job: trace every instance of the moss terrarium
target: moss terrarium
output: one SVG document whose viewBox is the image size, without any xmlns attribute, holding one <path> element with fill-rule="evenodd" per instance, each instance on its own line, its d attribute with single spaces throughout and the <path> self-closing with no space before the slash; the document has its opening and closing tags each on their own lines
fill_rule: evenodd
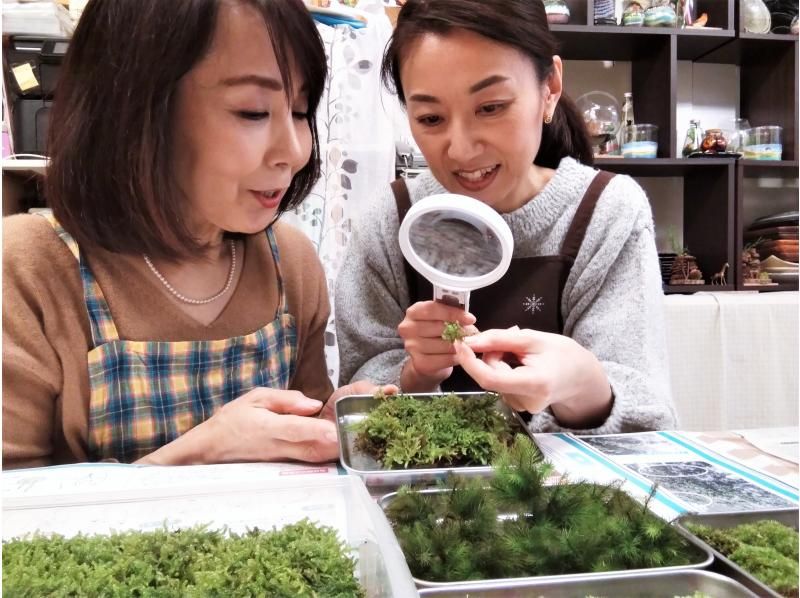
<svg viewBox="0 0 800 598">
<path fill-rule="evenodd" d="M 671 526 L 651 513 L 648 508 L 630 497 L 616 485 L 560 482 L 554 485 L 544 485 L 553 469 L 529 439 L 518 435 L 516 442 L 494 462 L 495 475 L 490 481 L 453 476 L 439 485 L 438 492 L 421 492 L 404 486 L 385 508 L 414 577 L 427 582 L 453 582 L 678 566 L 699 562 L 702 558 L 701 553 Z"/>
<path fill-rule="evenodd" d="M 103 536 L 36 536 L 3 542 L 3 596 L 9 598 L 39 596 L 177 597 L 238 596 L 269 596 L 273 597 L 366 596 L 354 575 L 355 563 L 348 547 L 339 540 L 334 530 L 304 520 L 278 530 L 262 531 L 255 529 L 239 535 L 199 527 L 175 531 L 162 530 L 151 532 L 132 531 Z"/>
<path fill-rule="evenodd" d="M 763 520 L 758 522 L 744 524 L 729 528 L 717 528 L 694 523 L 686 523 L 687 529 L 746 571 L 777 592 L 788 597 L 798 597 L 798 580 L 800 573 L 798 566 L 798 543 L 800 536 L 797 531 L 778 522 L 769 520 Z"/>
<path fill-rule="evenodd" d="M 511 443 L 516 428 L 512 420 L 497 408 L 498 395 L 491 393 L 467 397 L 451 393 L 422 398 L 407 394 L 392 396 L 376 396 L 381 402 L 367 417 L 348 428 L 356 434 L 355 447 L 379 461 L 384 469 L 469 466 L 488 465 L 501 448 Z"/>
</svg>

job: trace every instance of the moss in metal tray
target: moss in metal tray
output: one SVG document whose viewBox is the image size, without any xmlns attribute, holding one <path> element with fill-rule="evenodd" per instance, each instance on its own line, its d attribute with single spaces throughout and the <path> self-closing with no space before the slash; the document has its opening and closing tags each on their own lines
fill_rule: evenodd
<svg viewBox="0 0 800 598">
<path fill-rule="evenodd" d="M 241 596 L 302 597 L 349 597 L 366 595 L 354 576 L 355 560 L 349 556 L 349 548 L 340 542 L 334 530 L 304 520 L 273 531 L 252 530 L 240 535 L 208 530 L 201 527 L 177 531 L 127 532 L 106 536 L 46 537 L 40 536 L 3 542 L 3 596 L 9 598 L 39 596 L 176 597 Z"/>
<path fill-rule="evenodd" d="M 701 560 L 700 552 L 666 522 L 653 515 L 648 508 L 630 497 L 616 485 L 605 486 L 588 483 L 567 483 L 564 479 L 556 485 L 544 485 L 553 470 L 529 438 L 519 435 L 510 450 L 503 451 L 495 464 L 495 475 L 490 481 L 453 476 L 438 487 L 444 492 L 424 493 L 405 486 L 385 509 L 415 578 L 432 582 L 445 582 L 584 573 L 684 565 Z"/>
<path fill-rule="evenodd" d="M 480 396 L 462 398 L 453 393 L 422 400 L 411 395 L 401 395 L 380 397 L 380 404 L 363 420 L 352 425 L 351 430 L 357 433 L 355 447 L 380 461 L 384 469 L 418 467 L 477 466 L 488 464 L 500 448 L 510 443 L 513 433 L 511 422 L 496 408 L 497 395 L 490 393 Z"/>
<path fill-rule="evenodd" d="M 687 529 L 766 585 L 785 596 L 798 597 L 798 578 L 800 574 L 798 566 L 798 549 L 800 536 L 797 531 L 776 521 L 770 520 L 764 520 L 753 523 L 743 524 L 729 528 L 716 528 L 693 523 L 687 523 Z"/>
</svg>

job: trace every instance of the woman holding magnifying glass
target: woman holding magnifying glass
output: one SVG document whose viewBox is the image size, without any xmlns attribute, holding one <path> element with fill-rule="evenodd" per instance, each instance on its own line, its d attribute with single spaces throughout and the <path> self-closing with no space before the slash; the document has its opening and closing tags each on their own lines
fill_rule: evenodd
<svg viewBox="0 0 800 598">
<path fill-rule="evenodd" d="M 394 86 L 408 114 L 413 135 L 431 171 L 394 187 L 362 217 L 354 230 L 337 288 L 336 308 L 343 383 L 366 378 L 377 382 L 398 383 L 407 392 L 484 389 L 500 391 L 514 408 L 534 413 L 531 426 L 534 431 L 580 430 L 584 432 L 606 433 L 675 427 L 676 420 L 669 393 L 660 278 L 651 211 L 645 194 L 631 178 L 600 173 L 590 167 L 592 156 L 582 119 L 562 91 L 563 67 L 541 2 L 526 0 L 409 0 L 401 11 L 383 63 L 384 79 Z M 410 205 L 429 195 L 447 192 L 466 195 L 484 202 L 500 214 L 513 233 L 514 255 L 508 272 L 497 282 L 472 294 L 470 312 L 432 300 L 430 286 L 406 266 L 397 241 L 399 224 Z M 441 339 L 443 325 L 456 320 L 472 332 L 484 331 L 455 346 Z"/>
</svg>

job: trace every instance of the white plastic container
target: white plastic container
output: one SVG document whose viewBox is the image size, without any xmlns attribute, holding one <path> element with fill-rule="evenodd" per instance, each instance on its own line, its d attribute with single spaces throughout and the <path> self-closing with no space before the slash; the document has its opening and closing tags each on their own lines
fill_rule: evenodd
<svg viewBox="0 0 800 598">
<path fill-rule="evenodd" d="M 114 531 L 151 530 L 163 528 L 175 529 L 204 524 L 215 530 L 226 526 L 233 532 L 240 533 L 256 527 L 263 530 L 282 527 L 305 518 L 336 529 L 341 539 L 352 549 L 357 561 L 355 574 L 369 598 L 416 597 L 418 593 L 398 543 L 385 516 L 360 479 L 356 476 L 305 475 L 292 478 L 258 480 L 229 484 L 206 483 L 205 487 L 130 490 L 92 494 L 11 499 L 3 501 L 3 539 L 7 540 L 37 531 L 46 534 L 56 533 L 70 537 L 78 534 L 108 534 Z"/>
</svg>

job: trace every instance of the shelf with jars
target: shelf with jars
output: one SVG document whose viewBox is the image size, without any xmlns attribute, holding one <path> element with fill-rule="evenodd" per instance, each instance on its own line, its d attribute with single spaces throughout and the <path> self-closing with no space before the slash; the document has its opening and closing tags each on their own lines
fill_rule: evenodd
<svg viewBox="0 0 800 598">
<path fill-rule="evenodd" d="M 746 181 L 767 178 L 784 182 L 788 187 L 797 186 L 798 132 L 797 35 L 779 32 L 761 33 L 765 24 L 749 17 L 746 26 L 738 0 L 697 0 L 693 19 L 702 20 L 704 27 L 659 27 L 615 25 L 603 20 L 604 11 L 620 21 L 619 11 L 614 0 L 562 0 L 570 12 L 569 22 L 550 25 L 560 43 L 561 58 L 580 61 L 613 61 L 630 63 L 630 90 L 635 103 L 635 125 L 653 126 L 629 131 L 652 135 L 656 144 L 655 158 L 631 158 L 603 155 L 595 160 L 599 168 L 640 178 L 677 178 L 682 180 L 682 239 L 692 252 L 709 285 L 665 285 L 665 293 L 711 290 L 711 278 L 728 262 L 725 290 L 745 289 L 739 264 L 748 223 L 743 210 Z M 678 122 L 678 63 L 682 61 L 739 66 L 735 75 L 738 85 L 734 115 L 750 121 L 717 130 L 697 127 L 698 152 L 690 159 L 682 150 L 688 122 Z M 744 151 L 763 144 L 750 141 L 753 129 L 770 126 L 780 127 L 780 160 L 754 160 L 745 158 L 759 154 Z M 623 122 L 620 96 L 616 147 L 606 139 L 603 147 L 618 150 L 624 145 L 627 123 Z M 704 143 L 717 154 L 697 159 Z M 796 289 L 798 285 L 782 283 L 768 288 L 777 290 Z M 677 15 L 686 4 L 681 0 L 674 0 Z M 771 145 L 761 157 L 777 157 Z M 648 6 L 666 4 L 657 0 L 643 3 Z M 636 22 L 636 15 L 629 15 L 628 22 Z"/>
</svg>

